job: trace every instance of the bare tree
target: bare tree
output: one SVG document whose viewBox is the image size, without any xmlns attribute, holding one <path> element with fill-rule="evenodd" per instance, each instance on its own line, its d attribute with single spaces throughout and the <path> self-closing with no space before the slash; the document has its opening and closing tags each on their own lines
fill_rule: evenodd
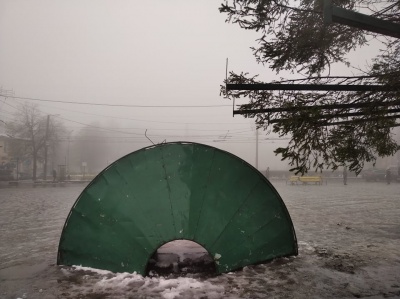
<svg viewBox="0 0 400 299">
<path fill-rule="evenodd" d="M 25 140 L 24 145 L 22 145 L 20 141 L 18 148 L 15 149 L 19 155 L 23 155 L 30 156 L 32 160 L 32 177 L 35 181 L 37 177 L 37 168 L 38 162 L 42 162 L 44 158 L 45 147 L 54 144 L 58 143 L 59 138 L 58 137 L 63 129 L 62 124 L 54 120 L 50 121 L 47 127 L 47 119 L 40 110 L 36 104 L 25 104 L 21 105 L 16 113 L 13 121 L 7 125 L 7 130 L 10 135 L 21 140 Z M 50 148 L 56 148 L 51 146 Z"/>
</svg>

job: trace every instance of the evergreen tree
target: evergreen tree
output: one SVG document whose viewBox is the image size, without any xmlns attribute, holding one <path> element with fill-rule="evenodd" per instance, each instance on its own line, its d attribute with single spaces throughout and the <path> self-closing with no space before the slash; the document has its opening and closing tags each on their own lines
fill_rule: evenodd
<svg viewBox="0 0 400 299">
<path fill-rule="evenodd" d="M 257 46 L 251 48 L 257 62 L 265 65 L 277 73 L 284 71 L 289 76 L 267 83 L 306 84 L 377 85 L 383 85 L 384 89 L 360 91 L 269 91 L 226 90 L 225 85 L 221 85 L 221 93 L 230 99 L 248 97 L 248 103 L 239 107 L 241 111 L 251 110 L 244 116 L 255 118 L 258 126 L 266 130 L 272 127 L 271 131 L 281 136 L 290 136 L 290 141 L 286 147 L 276 148 L 275 153 L 280 154 L 283 160 L 287 160 L 295 173 L 305 173 L 309 170 L 336 169 L 347 164 L 349 170 L 358 173 L 362 170 L 365 162 L 375 162 L 377 157 L 393 156 L 400 148 L 393 133 L 393 127 L 400 126 L 396 121 L 400 116 L 400 39 L 390 37 L 334 23 L 329 25 L 324 25 L 322 0 L 301 0 L 297 1 L 281 0 L 230 0 L 220 6 L 220 12 L 227 14 L 227 22 L 238 24 L 242 28 L 260 33 Z M 346 0 L 337 0 L 332 3 L 340 7 L 361 12 L 396 23 L 400 23 L 400 1 Z M 370 41 L 375 39 L 380 41 L 381 51 L 364 69 L 358 69 L 358 74 L 331 74 L 331 66 L 337 62 L 350 68 L 351 64 L 345 54 L 357 49 L 366 49 Z M 258 75 L 251 75 L 245 72 L 230 72 L 228 83 L 265 83 L 258 79 Z M 261 112 L 253 111 L 261 108 Z"/>
</svg>

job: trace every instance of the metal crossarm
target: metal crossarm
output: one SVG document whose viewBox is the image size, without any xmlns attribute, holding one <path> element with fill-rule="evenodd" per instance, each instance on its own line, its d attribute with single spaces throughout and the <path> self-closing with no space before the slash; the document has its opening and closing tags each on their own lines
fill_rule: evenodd
<svg viewBox="0 0 400 299">
<path fill-rule="evenodd" d="M 399 89 L 399 87 L 390 87 L 382 85 L 351 85 L 329 84 L 285 84 L 269 83 L 247 84 L 233 84 L 229 83 L 225 85 L 227 90 L 247 90 L 251 91 L 262 90 L 298 90 L 331 91 L 394 91 Z"/>
<path fill-rule="evenodd" d="M 400 24 L 395 23 L 349 10 L 332 5 L 332 0 L 324 0 L 324 20 L 325 24 L 337 23 L 360 29 L 385 35 L 397 38 L 400 38 Z"/>
</svg>

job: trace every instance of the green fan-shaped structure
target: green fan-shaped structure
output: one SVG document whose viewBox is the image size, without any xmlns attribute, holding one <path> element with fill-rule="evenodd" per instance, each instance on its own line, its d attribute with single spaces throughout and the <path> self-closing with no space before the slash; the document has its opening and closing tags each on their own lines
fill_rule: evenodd
<svg viewBox="0 0 400 299">
<path fill-rule="evenodd" d="M 148 261 L 160 246 L 173 240 L 184 239 L 193 241 L 204 247 L 215 260 L 216 268 L 219 273 L 231 271 L 252 264 L 260 263 L 278 257 L 297 254 L 297 242 L 291 218 L 279 194 L 262 174 L 246 162 L 232 154 L 210 146 L 194 143 L 177 142 L 157 145 L 141 149 L 125 156 L 112 164 L 99 174 L 83 191 L 73 206 L 65 223 L 60 240 L 57 263 L 64 265 L 79 265 L 119 272 L 135 272 L 146 275 Z"/>
</svg>

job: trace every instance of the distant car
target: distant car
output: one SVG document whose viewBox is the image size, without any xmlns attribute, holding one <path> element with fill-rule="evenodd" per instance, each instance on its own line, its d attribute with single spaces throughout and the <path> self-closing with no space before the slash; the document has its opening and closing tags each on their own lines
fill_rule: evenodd
<svg viewBox="0 0 400 299">
<path fill-rule="evenodd" d="M 11 169 L 0 169 L 0 181 L 6 181 L 13 180 L 12 171 Z"/>
<path fill-rule="evenodd" d="M 394 181 L 400 181 L 400 166 L 392 165 L 388 167 L 390 169 L 391 175 L 391 180 Z"/>
<path fill-rule="evenodd" d="M 26 179 L 31 179 L 32 177 L 33 176 L 29 173 L 20 172 L 19 175 L 19 179 L 23 180 Z"/>
<path fill-rule="evenodd" d="M 374 181 L 386 181 L 386 169 L 368 169 L 364 171 L 363 170 L 363 175 L 362 175 L 365 180 L 369 182 Z M 398 167 L 396 166 L 390 166 L 389 168 L 391 172 L 391 180 L 394 181 L 400 181 L 400 177 L 398 171 Z"/>
<path fill-rule="evenodd" d="M 363 172 L 363 177 L 367 182 L 376 181 L 385 181 L 386 177 L 386 170 L 382 169 L 368 169 Z"/>
</svg>

